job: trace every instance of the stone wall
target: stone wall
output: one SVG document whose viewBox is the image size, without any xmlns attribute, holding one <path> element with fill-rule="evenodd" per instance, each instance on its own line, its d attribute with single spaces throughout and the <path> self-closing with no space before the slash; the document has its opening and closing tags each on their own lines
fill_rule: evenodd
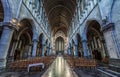
<svg viewBox="0 0 120 77">
<path fill-rule="evenodd" d="M 12 13 L 12 17 L 15 18 L 17 14 L 18 8 L 21 0 L 8 0 L 10 5 L 10 8 Z"/>
<path fill-rule="evenodd" d="M 110 23 L 114 23 L 115 25 L 115 31 L 111 29 L 111 31 L 108 30 L 108 32 L 106 31 L 107 32 L 103 32 L 105 41 L 107 46 L 107 48 L 109 55 L 110 58 L 119 58 L 120 53 L 119 51 L 120 37 L 119 33 L 120 35 L 120 25 L 119 27 L 120 22 L 118 21 L 120 21 L 120 17 L 119 17 L 120 15 L 119 15 L 120 13 L 119 7 L 120 1 L 118 0 L 108 1 L 110 0 L 100 0 L 98 1 L 98 5 L 96 5 L 90 13 L 83 22 L 84 23 L 80 24 L 79 30 L 79 33 L 82 39 L 86 39 L 85 27 L 87 26 L 88 21 L 95 20 L 101 25 L 101 28 L 106 25 L 103 24 L 103 20 L 106 20 Z M 69 40 L 70 42 L 73 38 L 74 39 L 73 37 L 77 34 L 78 31 L 75 31 L 74 36 L 70 39 Z M 114 2 L 115 2 L 114 5 L 111 4 Z M 112 14 L 112 16 L 109 15 Z M 113 6 L 113 8 L 111 7 Z M 111 10 L 112 8 L 112 12 Z"/>
<path fill-rule="evenodd" d="M 112 20 L 114 24 L 115 22 L 115 29 L 117 40 L 120 47 L 120 6 L 119 8 L 120 4 L 120 0 L 115 0 L 114 5 L 112 11 Z"/>
</svg>

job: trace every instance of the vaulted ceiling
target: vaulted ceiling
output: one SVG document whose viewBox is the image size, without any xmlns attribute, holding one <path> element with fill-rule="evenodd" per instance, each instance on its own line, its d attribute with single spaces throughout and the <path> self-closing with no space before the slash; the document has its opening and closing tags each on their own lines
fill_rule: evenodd
<svg viewBox="0 0 120 77">
<path fill-rule="evenodd" d="M 53 34 L 54 35 L 57 31 L 62 30 L 65 34 L 66 36 L 68 33 L 68 29 L 71 23 L 72 18 L 74 14 L 76 6 L 76 0 L 44 0 L 44 5 L 43 3 L 45 10 L 45 11 L 47 15 L 48 19 L 50 23 Z"/>
</svg>

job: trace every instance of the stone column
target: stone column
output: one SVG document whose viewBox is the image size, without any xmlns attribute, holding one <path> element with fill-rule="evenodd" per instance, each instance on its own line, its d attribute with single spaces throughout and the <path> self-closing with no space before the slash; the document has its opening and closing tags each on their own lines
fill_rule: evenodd
<svg viewBox="0 0 120 77">
<path fill-rule="evenodd" d="M 82 40 L 83 49 L 84 53 L 84 57 L 87 58 L 89 58 L 89 53 L 87 45 L 87 40 Z"/>
<path fill-rule="evenodd" d="M 50 55 L 50 47 L 48 45 L 48 55 Z"/>
<path fill-rule="evenodd" d="M 65 55 L 69 55 L 69 49 L 67 48 L 66 52 L 67 50 L 67 54 Z"/>
<path fill-rule="evenodd" d="M 69 48 L 69 46 L 67 50 L 67 55 L 70 55 Z"/>
<path fill-rule="evenodd" d="M 70 47 L 68 47 L 68 55 L 70 55 Z"/>
<path fill-rule="evenodd" d="M 47 53 L 47 57 L 49 54 L 49 47 L 47 45 L 46 49 Z"/>
<path fill-rule="evenodd" d="M 49 55 L 51 55 L 51 49 L 52 48 L 48 47 L 49 51 Z"/>
<path fill-rule="evenodd" d="M 14 39 L 12 48 L 10 54 L 10 56 L 14 56 L 15 50 L 17 48 L 18 40 L 16 39 Z"/>
<path fill-rule="evenodd" d="M 44 46 L 45 48 L 45 44 L 42 44 L 42 57 L 46 56 L 44 55 L 45 51 Z"/>
<path fill-rule="evenodd" d="M 73 56 L 75 56 L 76 51 L 75 50 L 75 46 L 74 44 L 72 48 Z"/>
<path fill-rule="evenodd" d="M 52 55 L 52 49 L 53 48 L 49 47 L 49 55 Z"/>
<path fill-rule="evenodd" d="M 78 57 L 78 45 L 75 45 L 75 57 Z"/>
<path fill-rule="evenodd" d="M 29 44 L 29 48 L 28 57 L 31 57 L 31 55 L 32 49 L 31 51 L 32 47 L 32 44 Z"/>
<path fill-rule="evenodd" d="M 71 48 L 72 50 L 71 46 L 69 49 L 70 53 L 70 55 L 72 55 L 72 51 Z"/>
<path fill-rule="evenodd" d="M 71 47 L 70 50 L 71 52 L 71 56 L 74 56 L 73 47 Z"/>
<path fill-rule="evenodd" d="M 38 40 L 36 39 L 34 39 L 33 42 L 32 55 L 32 57 L 35 57 L 36 56 L 37 48 Z"/>
<path fill-rule="evenodd" d="M 2 33 L 0 41 L 0 68 L 5 68 L 6 66 L 6 59 L 8 51 L 10 44 L 13 34 L 14 30 L 9 28 L 6 26 L 5 26 Z"/>
<path fill-rule="evenodd" d="M 49 55 L 51 55 L 50 48 L 51 47 L 48 47 L 49 51 Z"/>
<path fill-rule="evenodd" d="M 71 48 L 70 46 L 69 51 L 71 56 L 72 55 Z"/>
</svg>

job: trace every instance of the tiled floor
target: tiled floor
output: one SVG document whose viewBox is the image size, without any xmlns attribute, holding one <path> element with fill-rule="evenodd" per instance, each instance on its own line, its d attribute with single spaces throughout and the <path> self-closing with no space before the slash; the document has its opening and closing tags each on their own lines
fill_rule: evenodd
<svg viewBox="0 0 120 77">
<path fill-rule="evenodd" d="M 50 67 L 43 75 L 42 77 L 77 77 L 77 76 L 70 68 L 67 63 L 62 56 L 58 56 L 51 66 Z"/>
</svg>

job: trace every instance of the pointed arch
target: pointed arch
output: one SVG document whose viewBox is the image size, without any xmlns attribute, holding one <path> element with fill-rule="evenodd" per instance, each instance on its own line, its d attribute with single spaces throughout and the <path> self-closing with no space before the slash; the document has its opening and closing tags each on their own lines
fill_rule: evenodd
<svg viewBox="0 0 120 77">
<path fill-rule="evenodd" d="M 12 15 L 11 8 L 9 2 L 9 0 L 1 0 L 3 6 L 4 12 L 4 22 L 8 22 L 12 19 Z"/>
</svg>

